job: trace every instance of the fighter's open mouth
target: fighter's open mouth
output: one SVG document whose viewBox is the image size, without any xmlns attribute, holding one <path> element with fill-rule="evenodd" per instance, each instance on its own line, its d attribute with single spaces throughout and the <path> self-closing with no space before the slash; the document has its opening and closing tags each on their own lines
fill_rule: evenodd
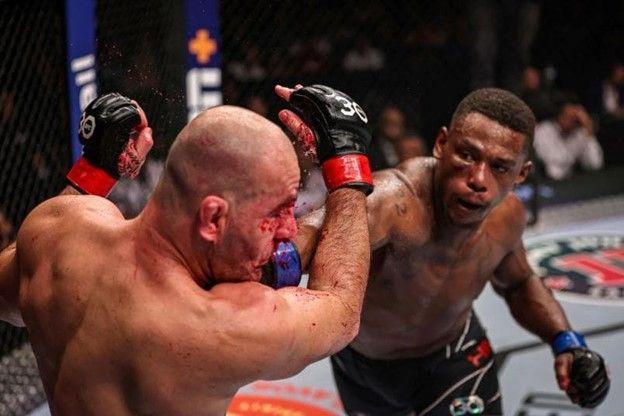
<svg viewBox="0 0 624 416">
<path fill-rule="evenodd" d="M 484 206 L 482 205 L 471 203 L 465 200 L 461 199 L 458 198 L 458 203 L 465 208 L 469 210 L 478 210 L 483 208 Z"/>
</svg>

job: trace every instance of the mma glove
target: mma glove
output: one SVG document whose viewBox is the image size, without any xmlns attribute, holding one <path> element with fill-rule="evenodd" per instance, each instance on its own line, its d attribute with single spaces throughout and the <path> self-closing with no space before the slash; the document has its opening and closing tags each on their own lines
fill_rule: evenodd
<svg viewBox="0 0 624 416">
<path fill-rule="evenodd" d="M 371 172 L 366 154 L 371 141 L 371 135 L 366 114 L 349 96 L 332 88 L 321 85 L 314 85 L 309 87 L 300 88 L 292 93 L 289 102 L 294 112 L 309 126 L 316 138 L 316 151 L 327 187 L 331 191 L 343 187 L 358 189 L 368 195 L 374 190 Z M 263 283 L 276 289 L 299 285 L 301 278 L 301 261 L 296 247 L 292 241 L 284 241 L 279 244 L 270 261 L 263 269 Z"/>
<path fill-rule="evenodd" d="M 131 179 L 137 176 L 145 159 L 145 154 L 141 155 L 136 150 L 136 140 L 140 131 L 148 126 L 142 122 L 138 106 L 128 98 L 118 93 L 110 93 L 98 97 L 89 104 L 84 111 L 80 120 L 79 137 L 80 142 L 83 146 L 83 155 L 74 165 L 67 176 L 68 181 L 76 188 L 83 193 L 106 197 L 119 178 L 127 178 Z"/>
<path fill-rule="evenodd" d="M 570 380 L 572 388 L 572 395 L 568 392 L 573 400 L 577 400 L 579 405 L 586 408 L 594 408 L 603 402 L 606 397 L 610 387 L 610 381 L 603 357 L 597 353 L 588 349 L 583 337 L 578 333 L 571 331 L 565 331 L 558 334 L 553 341 L 551 345 L 555 356 L 566 353 L 571 353 L 573 358 L 570 373 Z"/>
<path fill-rule="evenodd" d="M 321 85 L 313 85 L 298 89 L 292 93 L 289 103 L 296 114 L 311 128 L 316 138 L 316 149 L 325 182 L 330 192 L 341 187 L 347 187 L 360 190 L 367 195 L 373 191 L 373 181 L 368 159 L 366 155 L 371 141 L 371 134 L 368 124 L 368 119 L 362 108 L 347 95 L 335 89 Z"/>
</svg>

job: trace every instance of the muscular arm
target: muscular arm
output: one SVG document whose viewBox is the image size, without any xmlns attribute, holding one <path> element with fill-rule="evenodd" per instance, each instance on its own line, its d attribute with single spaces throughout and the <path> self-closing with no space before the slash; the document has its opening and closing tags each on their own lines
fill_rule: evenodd
<svg viewBox="0 0 624 416">
<path fill-rule="evenodd" d="M 496 292 L 503 296 L 513 316 L 518 323 L 544 341 L 550 343 L 557 333 L 571 328 L 560 305 L 554 298 L 550 290 L 544 286 L 541 280 L 536 276 L 528 263 L 525 250 L 521 238 L 524 225 L 524 213 L 521 203 L 514 199 L 507 208 L 511 213 L 512 220 L 510 226 L 511 232 L 516 235 L 512 250 L 507 254 L 497 268 L 495 272 L 492 284 Z"/>
<path fill-rule="evenodd" d="M 227 323 L 225 331 L 239 341 L 237 347 L 223 351 L 241 377 L 248 380 L 282 378 L 295 374 L 309 364 L 343 348 L 357 335 L 362 304 L 367 281 L 370 256 L 366 218 L 365 196 L 361 192 L 349 189 L 339 189 L 330 194 L 327 203 L 327 212 L 315 256 L 312 262 L 310 278 L 310 289 L 290 287 L 275 291 L 264 286 L 255 284 L 245 284 L 245 297 L 241 297 L 242 284 L 218 285 L 210 292 L 228 303 L 245 301 L 251 296 L 256 299 L 237 309 L 235 321 Z"/>
<path fill-rule="evenodd" d="M 0 319 L 9 323 L 15 326 L 24 326 L 19 309 L 19 268 L 16 253 L 16 244 L 13 242 L 0 252 Z M 73 186 L 66 186 L 58 195 L 78 195 L 79 193 Z"/>
<path fill-rule="evenodd" d="M 414 213 L 408 208 L 412 205 L 410 201 L 414 194 L 410 179 L 401 170 L 395 169 L 374 172 L 375 190 L 366 199 L 367 214 L 369 230 L 370 246 L 373 250 L 384 245 L 393 238 L 395 234 L 401 231 L 402 225 L 414 220 Z M 326 211 L 324 206 L 298 219 L 299 230 L 294 241 L 300 254 L 303 270 L 308 270 L 310 262 L 314 255 Z"/>
</svg>

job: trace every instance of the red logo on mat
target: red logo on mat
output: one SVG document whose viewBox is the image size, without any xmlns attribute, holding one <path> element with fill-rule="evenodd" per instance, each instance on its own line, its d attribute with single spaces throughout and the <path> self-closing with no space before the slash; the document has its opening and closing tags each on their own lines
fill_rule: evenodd
<svg viewBox="0 0 624 416">
<path fill-rule="evenodd" d="M 611 302 L 616 301 L 621 302 L 624 298 L 624 235 L 586 235 L 540 241 L 527 247 L 528 258 L 533 268 L 542 278 L 546 286 L 565 295 L 576 295 L 572 299 L 592 299 Z"/>
<path fill-rule="evenodd" d="M 268 416 L 266 415 L 277 416 L 287 415 L 296 416 L 338 416 L 339 413 L 332 412 L 313 405 L 299 402 L 292 400 L 258 396 L 237 395 L 233 400 L 225 416 Z"/>
<path fill-rule="evenodd" d="M 228 409 L 226 416 L 333 416 L 339 416 L 343 414 L 342 404 L 335 393 L 322 389 L 296 385 L 291 383 L 261 381 L 252 384 L 244 391 L 234 397 Z"/>
</svg>

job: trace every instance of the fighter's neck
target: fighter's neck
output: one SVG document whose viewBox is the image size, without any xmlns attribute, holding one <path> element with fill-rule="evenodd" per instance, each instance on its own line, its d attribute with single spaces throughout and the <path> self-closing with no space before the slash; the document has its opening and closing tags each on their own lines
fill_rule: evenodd
<svg viewBox="0 0 624 416">
<path fill-rule="evenodd" d="M 141 250 L 137 250 L 137 257 L 150 267 L 162 270 L 174 270 L 178 269 L 184 273 L 189 274 L 196 283 L 202 287 L 206 286 L 211 279 L 205 271 L 207 267 L 196 260 L 192 254 L 194 252 L 191 248 L 192 243 L 188 238 L 189 232 L 185 232 L 190 226 L 181 223 L 180 219 L 174 215 L 169 215 L 149 200 L 143 211 L 134 221 L 134 227 L 136 227 L 136 241 Z"/>
</svg>

